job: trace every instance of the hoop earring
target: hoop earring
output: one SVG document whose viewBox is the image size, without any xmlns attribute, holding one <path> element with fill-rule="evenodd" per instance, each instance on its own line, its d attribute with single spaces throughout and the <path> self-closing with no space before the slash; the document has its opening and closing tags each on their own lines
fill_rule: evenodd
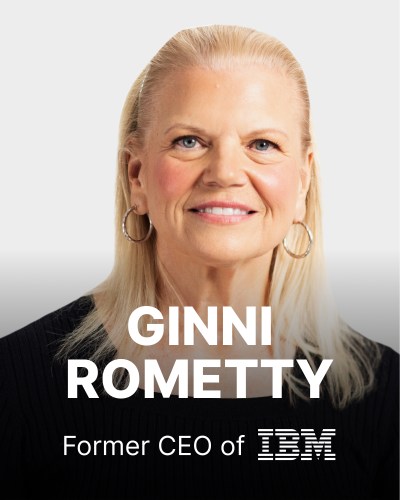
<svg viewBox="0 0 400 500">
<path fill-rule="evenodd" d="M 149 227 L 148 231 L 144 237 L 142 238 L 136 239 L 131 237 L 128 232 L 127 229 L 126 225 L 127 219 L 131 212 L 133 212 L 137 209 L 137 205 L 134 205 L 128 209 L 124 214 L 122 221 L 122 231 L 126 239 L 134 243 L 142 243 L 148 240 L 152 233 L 153 229 L 153 225 L 151 220 L 149 216 L 148 217 L 149 223 Z"/>
<path fill-rule="evenodd" d="M 286 236 L 283 240 L 283 246 L 286 252 L 292 257 L 296 259 L 299 259 L 304 258 L 309 255 L 310 252 L 312 247 L 313 241 L 313 235 L 311 230 L 306 223 L 299 221 L 297 222 L 292 223 L 295 224 L 299 224 L 306 230 L 309 240 L 309 242 L 307 248 L 305 252 L 301 254 L 296 254 L 289 250 L 288 246 L 287 245 Z"/>
</svg>

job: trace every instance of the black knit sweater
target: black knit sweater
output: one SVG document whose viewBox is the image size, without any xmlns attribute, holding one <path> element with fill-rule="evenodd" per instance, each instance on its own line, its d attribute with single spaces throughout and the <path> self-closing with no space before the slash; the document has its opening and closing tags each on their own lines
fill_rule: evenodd
<svg viewBox="0 0 400 500">
<path fill-rule="evenodd" d="M 281 399 L 266 397 L 243 399 L 179 399 L 176 395 L 166 399 L 157 393 L 155 399 L 146 399 L 140 388 L 131 398 L 120 400 L 105 396 L 90 400 L 82 391 L 77 399 L 67 399 L 67 366 L 53 359 L 60 339 L 69 334 L 94 305 L 90 298 L 82 298 L 63 308 L 0 340 L 0 478 L 0 499 L 14 498 L 177 499 L 249 499 L 256 498 L 321 499 L 330 498 L 341 499 L 398 498 L 398 354 L 382 345 L 382 358 L 376 379 L 376 388 L 361 401 L 350 405 L 343 410 L 334 409 L 327 398 L 299 401 L 292 407 L 285 397 Z M 292 429 L 301 434 L 301 429 L 314 429 L 316 436 L 320 436 L 323 429 L 336 429 L 331 446 L 337 460 L 325 460 L 324 449 L 318 458 L 313 451 L 311 460 L 259 460 L 263 451 L 259 429 Z M 181 449 L 189 455 L 177 454 L 163 455 L 159 448 L 161 437 L 164 451 L 168 454 L 178 442 L 180 436 L 192 436 L 182 440 L 191 445 Z M 235 453 L 229 456 L 231 445 L 225 443 L 226 456 L 220 451 L 223 441 L 237 441 L 240 435 L 244 442 L 239 456 L 237 443 Z M 211 442 L 211 451 L 204 455 L 194 453 L 193 442 L 197 436 L 207 436 L 197 441 L 199 453 L 205 453 Z M 277 452 L 278 438 L 271 438 L 269 452 Z M 304 435 L 298 442 L 299 451 L 304 448 Z M 116 441 L 109 443 L 104 453 L 103 441 Z M 64 442 L 75 446 L 68 447 L 65 455 Z M 94 441 L 99 441 L 94 455 Z"/>
</svg>

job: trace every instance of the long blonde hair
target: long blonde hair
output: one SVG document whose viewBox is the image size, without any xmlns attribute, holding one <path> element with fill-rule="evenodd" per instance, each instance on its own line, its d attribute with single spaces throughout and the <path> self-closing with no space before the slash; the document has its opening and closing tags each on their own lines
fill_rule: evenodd
<svg viewBox="0 0 400 500">
<path fill-rule="evenodd" d="M 84 341 L 95 344 L 93 360 L 98 361 L 117 349 L 119 355 L 132 355 L 133 344 L 130 340 L 127 329 L 127 320 L 133 309 L 143 305 L 157 306 L 160 275 L 156 259 L 156 236 L 141 244 L 130 244 L 123 236 L 120 228 L 123 215 L 130 205 L 130 189 L 127 170 L 127 153 L 135 142 L 141 142 L 151 118 L 151 112 L 158 89 L 166 75 L 171 74 L 179 68 L 200 67 L 215 69 L 257 64 L 281 72 L 294 82 L 302 111 L 302 143 L 305 151 L 312 142 L 309 95 L 303 71 L 291 52 L 277 39 L 248 28 L 233 26 L 208 26 L 180 31 L 163 46 L 133 84 L 125 102 L 120 123 L 119 152 L 116 193 L 116 235 L 115 264 L 110 276 L 94 291 L 101 299 L 74 332 L 66 340 L 60 352 L 64 355 L 70 353 Z M 334 359 L 327 376 L 327 390 L 334 404 L 342 408 L 352 400 L 361 398 L 374 384 L 374 365 L 380 356 L 377 345 L 352 331 L 340 318 L 327 291 L 323 255 L 318 165 L 313 159 L 311 181 L 306 201 L 306 213 L 304 221 L 313 231 L 315 240 L 311 254 L 303 259 L 292 259 L 280 245 L 274 249 L 273 264 L 271 269 L 268 300 L 273 312 L 272 329 L 276 357 L 282 357 L 281 346 L 295 345 L 302 357 L 306 357 L 315 370 L 320 359 Z M 284 378 L 291 396 L 306 397 L 302 383 L 291 371 L 285 371 Z M 146 218 L 131 213 L 128 229 L 130 234 L 144 235 L 148 228 Z M 308 244 L 308 235 L 304 231 L 292 239 L 291 249 L 300 254 Z M 109 335 L 98 335 L 104 324 Z"/>
</svg>

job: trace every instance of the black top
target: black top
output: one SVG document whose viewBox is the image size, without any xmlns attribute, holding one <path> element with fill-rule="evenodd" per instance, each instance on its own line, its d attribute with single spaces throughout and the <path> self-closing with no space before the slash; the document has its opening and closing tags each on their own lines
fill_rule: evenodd
<svg viewBox="0 0 400 500">
<path fill-rule="evenodd" d="M 0 441 L 1 447 L 0 498 L 80 498 L 113 499 L 126 498 L 245 499 L 260 498 L 321 499 L 330 498 L 341 499 L 398 498 L 398 356 L 393 350 L 382 346 L 382 360 L 377 375 L 376 389 L 359 402 L 353 403 L 343 410 L 334 409 L 327 399 L 299 400 L 293 408 L 287 400 L 268 397 L 241 399 L 179 399 L 176 395 L 165 399 L 158 393 L 154 399 L 146 399 L 140 389 L 131 398 L 120 400 L 105 396 L 90 400 L 82 391 L 77 399 L 67 399 L 67 366 L 54 360 L 58 341 L 72 331 L 93 306 L 91 298 L 82 298 L 69 305 L 0 340 Z M 323 449 L 318 459 L 314 450 L 310 456 L 311 460 L 301 460 L 295 448 L 292 460 L 277 460 L 279 437 L 271 437 L 268 451 L 259 429 L 292 429 L 301 435 L 297 448 L 302 455 L 305 451 L 305 429 L 313 429 L 318 440 L 323 429 L 336 429 L 331 441 L 336 460 L 329 460 L 329 449 Z M 163 455 L 159 449 L 160 438 L 167 454 L 173 450 L 173 437 L 177 446 L 179 435 L 192 437 L 180 439 L 191 446 L 182 448 L 187 455 L 180 454 Z M 223 455 L 221 448 L 223 441 L 235 441 L 235 451 L 231 456 L 232 444 L 225 442 Z M 266 452 L 272 453 L 274 460 L 260 460 Z M 244 442 L 239 456 L 237 441 L 241 435 Z M 199 436 L 197 440 L 199 455 L 194 452 L 194 440 Z M 64 456 L 64 442 L 71 445 Z M 107 444 L 104 454 L 104 444 L 107 440 L 116 442 Z M 206 455 L 209 442 L 212 448 Z"/>
</svg>

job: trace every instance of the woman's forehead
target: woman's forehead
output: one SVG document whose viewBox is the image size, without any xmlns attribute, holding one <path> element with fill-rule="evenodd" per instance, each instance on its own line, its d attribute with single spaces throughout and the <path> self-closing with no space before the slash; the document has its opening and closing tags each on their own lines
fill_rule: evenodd
<svg viewBox="0 0 400 500">
<path fill-rule="evenodd" d="M 182 69 L 169 73 L 155 93 L 152 109 L 150 128 L 156 129 L 158 134 L 164 133 L 176 124 L 186 124 L 195 127 L 214 127 L 217 133 L 219 126 L 225 128 L 231 124 L 236 127 L 239 123 L 245 128 L 277 128 L 284 129 L 288 135 L 293 133 L 298 134 L 302 107 L 295 84 L 286 76 L 280 72 L 260 65 L 251 65 L 243 67 L 218 70 L 200 67 Z"/>
</svg>

